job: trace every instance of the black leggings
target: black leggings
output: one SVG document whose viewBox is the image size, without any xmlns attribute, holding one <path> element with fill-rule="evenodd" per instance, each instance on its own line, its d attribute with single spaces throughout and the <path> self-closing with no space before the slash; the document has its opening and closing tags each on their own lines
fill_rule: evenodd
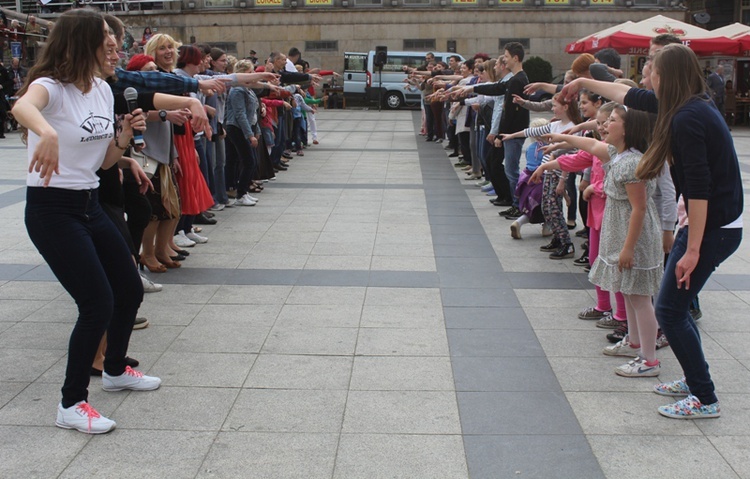
<svg viewBox="0 0 750 479">
<path fill-rule="evenodd" d="M 237 198 L 240 198 L 247 193 L 251 182 L 255 175 L 258 163 L 257 160 L 257 151 L 252 146 L 250 142 L 244 135 L 241 129 L 233 125 L 228 125 L 226 128 L 229 143 L 236 153 L 240 167 L 237 183 Z"/>
</svg>

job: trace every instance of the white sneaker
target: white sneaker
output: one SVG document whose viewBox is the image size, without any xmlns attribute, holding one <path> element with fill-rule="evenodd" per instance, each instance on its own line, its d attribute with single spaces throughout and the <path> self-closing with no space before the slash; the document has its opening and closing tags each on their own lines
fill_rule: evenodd
<svg viewBox="0 0 750 479">
<path fill-rule="evenodd" d="M 141 276 L 143 287 L 145 293 L 151 293 L 158 292 L 162 291 L 163 287 L 161 284 L 155 283 L 153 281 L 141 274 Z"/>
<path fill-rule="evenodd" d="M 225 205 L 221 203 L 217 203 L 215 204 L 209 208 L 212 211 L 222 211 L 225 207 Z"/>
<path fill-rule="evenodd" d="M 605 347 L 602 352 L 606 355 L 611 356 L 629 357 L 634 358 L 641 356 L 641 349 L 632 347 L 629 341 L 629 335 L 627 335 L 621 340 L 613 345 Z"/>
<path fill-rule="evenodd" d="M 226 203 L 224 203 L 225 207 L 233 207 L 236 203 L 236 199 L 230 197 Z"/>
<path fill-rule="evenodd" d="M 89 434 L 102 434 L 107 433 L 115 429 L 116 423 L 108 418 L 101 416 L 87 401 L 81 401 L 68 408 L 63 408 L 61 403 L 58 404 L 57 413 L 56 426 L 65 429 L 75 429 L 81 432 Z"/>
<path fill-rule="evenodd" d="M 657 360 L 657 364 L 653 366 L 648 366 L 645 359 L 638 357 L 623 365 L 620 366 L 615 369 L 615 373 L 620 376 L 627 377 L 657 377 L 660 373 L 660 364 Z"/>
<path fill-rule="evenodd" d="M 260 200 L 257 198 L 252 196 L 248 193 L 247 192 L 244 196 L 257 203 Z"/>
<path fill-rule="evenodd" d="M 129 390 L 140 391 L 148 391 L 158 389 L 161 383 L 161 379 L 156 377 L 147 376 L 139 371 L 133 370 L 130 366 L 126 366 L 124 373 L 118 376 L 111 376 L 104 371 L 102 374 L 102 386 L 103 390 L 112 392 L 113 391 Z"/>
<path fill-rule="evenodd" d="M 187 233 L 186 236 L 189 240 L 193 241 L 198 244 L 204 244 L 208 242 L 208 238 L 191 231 L 191 232 Z"/>
<path fill-rule="evenodd" d="M 181 248 L 190 247 L 194 247 L 196 243 L 188 238 L 185 234 L 183 230 L 180 230 L 177 235 L 174 236 L 174 241 L 177 246 Z"/>
<path fill-rule="evenodd" d="M 249 198 L 246 195 L 237 200 L 236 205 L 241 206 L 255 206 L 257 202 L 254 201 Z"/>
</svg>

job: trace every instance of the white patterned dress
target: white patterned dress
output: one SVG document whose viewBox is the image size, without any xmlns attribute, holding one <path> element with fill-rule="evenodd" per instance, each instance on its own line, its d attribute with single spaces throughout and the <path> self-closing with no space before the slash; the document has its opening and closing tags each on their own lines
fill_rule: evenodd
<svg viewBox="0 0 750 479">
<path fill-rule="evenodd" d="M 602 225 L 599 254 L 592 266 L 589 278 L 592 283 L 608 291 L 639 295 L 653 295 L 657 293 L 663 274 L 663 260 L 662 233 L 656 207 L 652 197 L 656 187 L 656 180 L 645 181 L 648 199 L 641 235 L 637 241 L 635 249 L 633 267 L 620 271 L 618 265 L 620 253 L 626 240 L 632 209 L 627 195 L 626 184 L 638 182 L 634 172 L 642 156 L 639 151 L 631 149 L 618 154 L 615 146 L 609 145 L 608 150 L 611 161 L 602 165 L 605 171 L 604 190 L 607 197 Z"/>
</svg>

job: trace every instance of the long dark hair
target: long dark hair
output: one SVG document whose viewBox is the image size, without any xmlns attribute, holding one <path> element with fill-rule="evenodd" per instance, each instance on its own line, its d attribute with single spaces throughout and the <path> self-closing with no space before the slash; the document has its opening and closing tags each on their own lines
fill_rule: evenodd
<svg viewBox="0 0 750 479">
<path fill-rule="evenodd" d="M 98 51 L 105 43 L 104 19 L 100 13 L 86 9 L 75 9 L 63 13 L 55 23 L 37 62 L 29 71 L 24 85 L 18 93 L 21 97 L 27 90 L 29 85 L 38 78 L 45 77 L 52 78 L 62 83 L 82 84 L 84 92 L 90 90 L 99 68 Z"/>
<path fill-rule="evenodd" d="M 669 44 L 654 55 L 653 67 L 659 75 L 660 80 L 658 90 L 659 108 L 651 146 L 645 153 L 636 171 L 636 176 L 640 179 L 649 179 L 657 177 L 662 172 L 664 163 L 673 164 L 671 136 L 672 138 L 671 125 L 675 114 L 688 102 L 696 98 L 709 101 L 706 95 L 706 84 L 697 58 L 694 52 L 682 44 Z"/>
</svg>

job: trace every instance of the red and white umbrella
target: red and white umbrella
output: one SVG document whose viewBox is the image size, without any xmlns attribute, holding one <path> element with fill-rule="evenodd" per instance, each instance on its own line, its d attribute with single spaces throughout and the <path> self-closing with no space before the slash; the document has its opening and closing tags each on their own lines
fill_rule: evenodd
<svg viewBox="0 0 750 479">
<path fill-rule="evenodd" d="M 605 48 L 613 48 L 622 54 L 635 55 L 647 55 L 652 37 L 664 34 L 673 34 L 679 38 L 699 56 L 735 56 L 740 54 L 740 42 L 698 27 L 664 16 L 658 15 L 645 20 L 628 25 L 622 24 L 622 28 L 610 27 L 611 33 L 595 34 L 585 39 L 583 49 L 580 53 L 594 53 Z"/>
</svg>

